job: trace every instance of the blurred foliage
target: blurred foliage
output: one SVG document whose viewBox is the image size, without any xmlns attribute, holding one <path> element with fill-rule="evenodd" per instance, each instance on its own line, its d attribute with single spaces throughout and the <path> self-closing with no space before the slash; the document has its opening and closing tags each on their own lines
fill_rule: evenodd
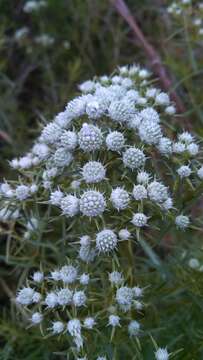
<svg viewBox="0 0 203 360">
<path fill-rule="evenodd" d="M 151 66 L 146 61 L 143 51 L 138 45 L 128 27 L 106 0 L 47 0 L 48 6 L 30 14 L 23 12 L 24 0 L 0 0 L 0 129 L 10 137 L 10 142 L 0 138 L 0 171 L 2 177 L 14 177 L 6 161 L 25 152 L 39 132 L 40 126 L 60 111 L 75 92 L 79 83 L 94 76 L 110 73 L 116 65 L 136 62 Z M 143 342 L 143 356 L 137 355 L 136 359 L 150 360 L 153 347 L 150 335 L 159 339 L 159 346 L 168 346 L 170 350 L 184 349 L 174 357 L 181 360 L 196 360 L 203 359 L 203 286 L 202 273 L 188 266 L 189 258 L 197 258 L 203 264 L 202 230 L 198 229 L 201 236 L 194 237 L 190 234 L 176 235 L 169 241 L 167 254 L 163 254 L 167 277 L 149 265 L 141 252 L 135 258 L 138 270 L 136 274 L 138 283 L 142 286 L 149 286 L 147 315 L 145 321 L 150 333 Z M 186 16 L 174 20 L 166 11 L 168 1 L 156 0 L 126 0 L 146 36 L 159 52 L 173 79 L 173 86 L 182 98 L 186 106 L 188 116 L 193 128 L 199 135 L 203 137 L 203 98 L 201 89 L 203 61 L 202 52 L 203 40 L 197 38 L 190 28 L 190 18 Z M 0 246 L 2 266 L 0 272 L 0 298 L 2 313 L 0 324 L 0 360 L 38 360 L 67 359 L 65 355 L 53 354 L 54 341 L 42 340 L 34 329 L 25 329 L 10 298 L 15 296 L 16 288 L 24 281 L 30 269 L 42 262 L 46 268 L 50 249 L 55 256 L 51 263 L 56 263 L 63 251 L 63 242 L 56 249 L 51 242 L 21 244 L 20 250 L 17 239 L 11 238 L 12 228 L 0 224 L 0 232 L 5 233 L 1 238 Z M 36 42 L 36 38 L 42 34 L 47 34 L 55 40 L 51 46 L 43 46 Z M 25 27 L 29 28 L 28 34 L 16 41 L 16 31 Z M 125 359 L 132 359 L 126 344 Z M 135 354 L 139 352 L 135 343 Z M 198 218 L 200 211 L 196 209 Z M 97 344 L 95 340 L 93 352 Z"/>
</svg>

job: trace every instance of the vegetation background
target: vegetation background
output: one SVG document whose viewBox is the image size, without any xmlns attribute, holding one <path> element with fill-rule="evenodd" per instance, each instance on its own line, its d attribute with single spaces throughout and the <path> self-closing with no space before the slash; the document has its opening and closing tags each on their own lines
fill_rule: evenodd
<svg viewBox="0 0 203 360">
<path fill-rule="evenodd" d="M 77 84 L 96 75 L 110 74 L 116 66 L 135 62 L 151 68 L 150 62 L 128 26 L 108 0 L 47 0 L 47 6 L 31 13 L 26 13 L 22 10 L 26 1 L 16 0 L 0 0 L 0 170 L 1 178 L 14 178 L 15 173 L 10 170 L 7 160 L 20 155 L 28 150 L 33 140 L 39 134 L 42 124 L 51 119 L 77 92 Z M 168 345 L 170 349 L 182 350 L 176 355 L 176 359 L 191 360 L 203 359 L 203 273 L 187 266 L 189 259 L 194 258 L 203 264 L 202 230 L 198 228 L 195 238 L 189 233 L 181 235 L 177 244 L 169 244 L 168 253 L 164 255 L 166 267 L 170 273 L 170 280 L 165 282 L 159 273 L 154 270 L 150 273 L 145 271 L 145 263 L 141 256 L 136 260 L 140 267 L 140 282 L 148 283 L 151 289 L 148 298 L 149 307 L 146 321 L 152 335 L 158 336 L 161 344 Z M 146 37 L 158 52 L 172 79 L 172 85 L 183 101 L 186 111 L 184 116 L 178 118 L 178 123 L 169 125 L 179 128 L 185 127 L 184 117 L 187 117 L 191 128 L 199 137 L 203 137 L 203 104 L 202 87 L 203 59 L 202 55 L 203 37 L 197 36 L 191 23 L 191 16 L 173 17 L 166 11 L 170 1 L 154 0 L 127 0 L 126 2 Z M 30 247 L 29 256 L 24 254 L 19 256 L 14 244 L 10 240 L 11 228 L 0 223 L 1 238 L 0 243 L 0 360 L 31 360 L 64 359 L 63 356 L 52 354 L 52 342 L 42 339 L 35 330 L 28 330 L 19 322 L 14 304 L 9 299 L 15 296 L 16 289 L 23 280 L 33 264 L 28 258 L 34 256 L 36 265 L 40 260 Z M 43 34 L 48 35 L 52 40 L 51 44 L 40 44 L 36 39 Z M 153 347 L 150 337 L 143 359 L 148 359 L 148 353 Z M 26 27 L 25 35 L 19 37 L 18 31 Z M 195 212 L 199 217 L 199 207 Z"/>
</svg>

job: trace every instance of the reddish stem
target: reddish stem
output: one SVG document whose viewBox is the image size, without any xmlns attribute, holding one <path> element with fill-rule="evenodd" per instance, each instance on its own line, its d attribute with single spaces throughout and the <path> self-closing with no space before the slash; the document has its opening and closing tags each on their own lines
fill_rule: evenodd
<svg viewBox="0 0 203 360">
<path fill-rule="evenodd" d="M 170 79 L 162 63 L 159 55 L 152 45 L 148 41 L 145 37 L 142 31 L 139 27 L 135 19 L 132 15 L 129 9 L 124 0 L 109 0 L 113 5 L 121 16 L 123 17 L 128 24 L 132 30 L 135 36 L 139 41 L 140 45 L 144 50 L 147 56 L 150 61 L 154 74 L 159 77 L 161 83 L 165 91 L 169 92 L 172 99 L 175 102 L 177 111 L 180 113 L 184 113 L 186 111 L 184 105 L 182 101 L 175 91 L 171 90 L 172 81 Z"/>
</svg>

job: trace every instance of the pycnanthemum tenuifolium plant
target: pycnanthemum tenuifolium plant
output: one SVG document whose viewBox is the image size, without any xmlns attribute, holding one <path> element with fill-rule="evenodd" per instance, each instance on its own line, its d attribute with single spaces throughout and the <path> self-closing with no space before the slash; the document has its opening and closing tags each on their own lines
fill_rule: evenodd
<svg viewBox="0 0 203 360">
<path fill-rule="evenodd" d="M 201 151 L 193 135 L 185 131 L 172 139 L 167 136 L 169 130 L 166 125 L 175 114 L 175 108 L 167 95 L 151 85 L 149 72 L 136 65 L 122 67 L 111 77 L 105 76 L 85 82 L 78 87 L 82 94 L 68 103 L 64 111 L 58 114 L 52 122 L 48 123 L 28 154 L 21 158 L 12 160 L 10 165 L 19 172 L 19 181 L 1 183 L 1 220 L 15 222 L 19 236 L 25 242 L 45 241 L 50 235 L 56 247 L 61 236 L 65 242 L 64 254 L 68 259 L 56 260 L 58 267 L 44 274 L 42 270 L 35 272 L 25 286 L 19 290 L 16 299 L 17 303 L 24 306 L 32 325 L 39 325 L 43 335 L 58 337 L 60 341 L 66 340 L 70 346 L 67 353 L 75 359 L 84 358 L 91 359 L 110 358 L 105 344 L 111 344 L 117 350 L 122 349 L 124 342 L 129 341 L 129 356 L 133 357 L 134 348 L 130 339 L 136 338 L 138 342 L 148 335 L 148 330 L 142 325 L 147 312 L 143 297 L 150 289 L 144 291 L 136 282 L 134 260 L 134 252 L 141 246 L 149 259 L 151 265 L 160 268 L 161 260 L 151 247 L 151 239 L 158 237 L 165 227 L 171 231 L 186 231 L 194 222 L 189 212 L 193 200 L 201 193 L 202 177 Z M 100 334 L 101 342 L 101 353 L 92 354 L 91 347 L 95 334 Z M 168 359 L 169 355 L 165 348 L 160 348 L 151 356 L 157 359 Z M 49 209 L 43 218 L 45 208 Z"/>
</svg>

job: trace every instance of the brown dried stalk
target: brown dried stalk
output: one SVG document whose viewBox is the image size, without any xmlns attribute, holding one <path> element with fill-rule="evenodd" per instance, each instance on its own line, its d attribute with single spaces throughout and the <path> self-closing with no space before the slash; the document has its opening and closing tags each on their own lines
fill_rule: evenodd
<svg viewBox="0 0 203 360">
<path fill-rule="evenodd" d="M 9 135 L 5 132 L 1 130 L 0 131 L 0 139 L 4 140 L 5 142 L 12 143 L 12 141 Z"/>
<path fill-rule="evenodd" d="M 130 27 L 134 34 L 134 35 L 139 42 L 151 64 L 153 72 L 159 79 L 162 86 L 164 90 L 170 93 L 171 99 L 175 102 L 177 111 L 179 113 L 183 113 L 186 111 L 184 105 L 182 101 L 175 91 L 171 91 L 172 82 L 168 75 L 166 70 L 162 63 L 159 55 L 152 45 L 148 41 L 145 37 L 142 31 L 139 27 L 135 19 L 132 15 L 129 9 L 124 0 L 109 0 L 113 5 L 121 16 L 123 17 Z"/>
</svg>

